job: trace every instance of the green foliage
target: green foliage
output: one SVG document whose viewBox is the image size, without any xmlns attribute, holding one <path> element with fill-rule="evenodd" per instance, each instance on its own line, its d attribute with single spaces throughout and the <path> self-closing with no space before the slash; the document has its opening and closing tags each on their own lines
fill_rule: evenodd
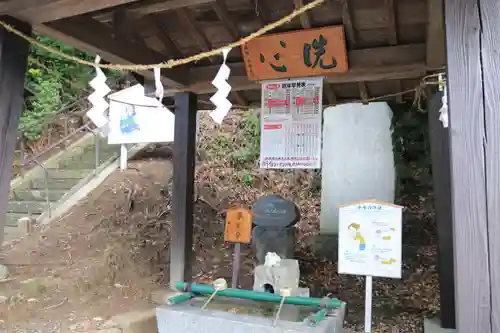
<svg viewBox="0 0 500 333">
<path fill-rule="evenodd" d="M 241 124 L 241 129 L 243 132 L 244 141 L 239 149 L 231 153 L 230 157 L 232 166 L 236 168 L 240 168 L 244 166 L 249 163 L 253 163 L 259 158 L 260 152 L 260 120 L 258 114 L 255 112 L 249 112 L 249 113 Z"/>
<path fill-rule="evenodd" d="M 421 112 L 406 104 L 392 106 L 394 114 L 393 119 L 393 143 L 397 177 L 396 189 L 398 198 L 405 196 L 427 196 L 432 186 L 431 164 L 430 151 L 428 137 L 428 118 L 427 113 Z"/>
<path fill-rule="evenodd" d="M 29 141 L 38 140 L 42 135 L 43 129 L 57 114 L 62 107 L 83 97 L 87 92 L 88 84 L 95 74 L 95 70 L 91 67 L 81 65 L 69 60 L 64 59 L 35 45 L 31 45 L 29 60 L 29 68 L 27 72 L 25 88 L 34 95 L 25 100 L 25 108 L 22 114 L 19 129 L 24 139 Z M 67 54 L 86 60 L 92 60 L 90 56 L 61 42 L 47 37 L 37 36 L 37 40 L 45 45 L 58 49 Z M 107 70 L 106 74 L 110 79 L 107 83 L 112 86 L 116 84 L 121 76 L 120 72 Z"/>
<path fill-rule="evenodd" d="M 20 120 L 19 129 L 25 139 L 29 141 L 39 140 L 48 118 L 54 117 L 58 109 L 61 107 L 62 101 L 61 93 L 63 92 L 63 85 L 57 76 L 44 76 L 40 70 L 36 69 L 28 69 L 28 75 L 30 78 L 31 88 L 34 89 L 35 94 L 27 99 L 26 103 L 27 107 L 22 114 Z"/>
</svg>

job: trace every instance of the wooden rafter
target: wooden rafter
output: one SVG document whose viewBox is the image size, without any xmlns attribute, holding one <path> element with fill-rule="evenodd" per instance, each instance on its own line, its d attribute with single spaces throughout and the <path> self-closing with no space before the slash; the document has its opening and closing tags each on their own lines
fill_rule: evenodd
<svg viewBox="0 0 500 333">
<path fill-rule="evenodd" d="M 182 8 L 178 8 L 176 12 L 178 16 L 184 24 L 190 33 L 196 41 L 202 51 L 209 51 L 211 48 L 211 44 L 205 35 L 201 30 L 196 23 L 195 19 L 192 14 L 188 9 Z M 212 57 L 208 60 L 213 63 L 215 62 L 215 59 Z"/>
<path fill-rule="evenodd" d="M 395 0 L 385 0 L 385 4 L 387 12 L 388 22 L 388 28 L 389 44 L 392 45 L 397 45 L 398 41 L 398 35 L 397 14 L 397 10 L 395 4 Z"/>
<path fill-rule="evenodd" d="M 113 14 L 113 20 L 112 22 L 114 37 L 121 41 L 125 41 L 130 40 L 136 43 L 142 47 L 147 47 L 142 37 L 138 35 L 137 31 L 134 27 L 136 22 L 136 18 L 132 16 L 127 12 L 123 10 L 116 10 Z"/>
<path fill-rule="evenodd" d="M 333 90 L 332 86 L 328 84 L 324 84 L 323 89 L 329 105 L 333 105 L 332 106 L 337 104 L 338 100 L 334 90 Z"/>
<path fill-rule="evenodd" d="M 299 16 L 302 28 L 305 29 L 310 29 L 312 25 L 311 26 L 311 21 L 310 14 L 307 12 Z M 300 8 L 304 6 L 304 4 L 303 0 L 294 0 L 294 5 L 296 9 Z"/>
<path fill-rule="evenodd" d="M 442 0 L 427 0 L 428 14 L 427 37 L 426 39 L 427 51 L 427 65 L 432 69 L 440 69 L 446 64 L 445 55 L 445 43 L 444 24 L 443 5 Z"/>
<path fill-rule="evenodd" d="M 358 82 L 357 84 L 360 92 L 360 96 L 361 100 L 363 103 L 364 104 L 368 103 L 369 96 L 367 86 L 365 82 Z"/>
<path fill-rule="evenodd" d="M 146 48 L 138 47 L 129 41 L 115 39 L 113 30 L 106 25 L 95 20 L 82 17 L 76 17 L 58 21 L 36 26 L 36 31 L 43 34 L 65 42 L 83 51 L 93 54 L 98 54 L 107 61 L 115 63 L 128 64 L 145 64 L 158 63 L 165 60 L 164 56 L 150 49 Z M 177 67 L 163 72 L 163 78 L 164 82 L 167 86 L 181 88 L 188 80 L 188 72 L 187 67 Z M 144 71 L 139 73 L 147 77 L 152 77 L 152 71 Z"/>
<path fill-rule="evenodd" d="M 345 30 L 346 38 L 350 49 L 355 49 L 357 45 L 356 46 L 357 40 L 356 35 L 352 18 L 349 4 L 349 0 L 340 0 L 342 12 L 341 11 L 342 23 L 343 25 Z"/>
<path fill-rule="evenodd" d="M 154 15 L 147 15 L 142 18 L 142 22 L 144 22 L 149 28 L 159 39 L 163 45 L 164 49 L 163 52 L 169 55 L 174 58 L 182 58 L 183 54 L 182 53 L 177 46 L 170 36 L 164 22 L 161 19 Z"/>
<path fill-rule="evenodd" d="M 265 1 L 259 0 L 250 0 L 255 5 L 256 15 L 260 22 L 262 26 L 263 26 L 270 22 L 271 20 L 269 15 L 269 11 L 266 4 L 265 5 Z"/>
<path fill-rule="evenodd" d="M 231 38 L 235 41 L 240 38 L 240 34 L 236 25 L 234 21 L 231 17 L 228 11 L 224 0 L 217 0 L 211 5 L 225 28 L 231 36 Z M 243 93 L 239 91 L 232 91 L 231 95 L 234 97 L 238 104 L 248 106 L 248 102 Z"/>
<path fill-rule="evenodd" d="M 79 15 L 103 9 L 117 6 L 138 1 L 139 0 L 109 0 L 105 1 L 99 0 L 37 0 L 8 0 L 10 1 L 0 2 L 0 15 L 8 14 L 35 24 L 47 22 Z"/>
<path fill-rule="evenodd" d="M 325 83 L 323 87 L 324 94 L 326 97 L 330 105 L 335 105 L 337 102 L 337 97 L 331 85 Z M 309 13 L 306 12 L 299 17 L 300 19 L 301 25 L 303 29 L 309 29 L 312 27 L 311 20 Z M 304 3 L 303 0 L 294 0 L 294 5 L 296 9 L 303 7 Z"/>
<path fill-rule="evenodd" d="M 388 21 L 388 27 L 387 31 L 389 44 L 392 45 L 398 45 L 398 36 L 397 13 L 397 9 L 395 4 L 395 0 L 385 0 L 385 5 L 387 13 Z M 395 83 L 395 88 L 397 92 L 402 91 L 402 84 L 400 80 L 396 80 Z M 403 95 L 397 95 L 396 98 L 396 103 L 403 103 Z"/>
<path fill-rule="evenodd" d="M 122 6 L 125 9 L 131 13 L 141 16 L 144 16 L 150 14 L 168 11 L 172 11 L 181 8 L 183 8 L 205 4 L 212 2 L 216 0 L 171 0 L 167 1 L 163 0 L 150 0 L 148 1 L 142 1 L 128 5 Z M 109 21 L 113 15 L 108 11 L 101 11 L 96 13 L 95 13 L 94 17 L 100 21 Z"/>
<path fill-rule="evenodd" d="M 231 36 L 233 40 L 237 40 L 240 36 L 240 34 L 236 25 L 234 21 L 231 17 L 227 9 L 227 7 L 224 1 L 225 0 L 216 0 L 216 1 L 212 3 L 212 7 L 223 24 L 225 28 L 229 33 Z"/>
</svg>

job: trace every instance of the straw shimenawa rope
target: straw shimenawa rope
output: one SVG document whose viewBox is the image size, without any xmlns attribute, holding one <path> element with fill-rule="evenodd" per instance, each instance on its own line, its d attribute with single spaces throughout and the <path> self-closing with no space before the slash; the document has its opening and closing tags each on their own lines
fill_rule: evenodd
<svg viewBox="0 0 500 333">
<path fill-rule="evenodd" d="M 154 64 L 134 64 L 130 65 L 116 64 L 97 64 L 93 62 L 84 60 L 74 56 L 64 53 L 59 50 L 41 43 L 35 39 L 25 34 L 4 22 L 0 20 L 0 25 L 7 30 L 32 44 L 37 46 L 64 59 L 83 65 L 108 69 L 124 71 L 135 71 L 148 70 L 156 68 L 166 69 L 198 61 L 214 56 L 220 55 L 224 49 L 240 47 L 254 39 L 263 35 L 270 31 L 287 23 L 304 13 L 322 4 L 327 0 L 314 0 L 308 4 L 295 10 L 290 14 L 277 21 L 265 26 L 257 31 L 237 41 L 222 47 L 217 48 L 210 51 L 204 52 L 188 57 L 180 59 L 173 59 L 165 62 Z"/>
</svg>

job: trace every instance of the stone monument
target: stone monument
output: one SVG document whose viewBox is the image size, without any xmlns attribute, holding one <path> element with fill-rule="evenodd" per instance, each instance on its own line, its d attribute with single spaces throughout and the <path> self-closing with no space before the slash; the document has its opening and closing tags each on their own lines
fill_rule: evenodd
<svg viewBox="0 0 500 333">
<path fill-rule="evenodd" d="M 293 202 L 278 195 L 267 195 L 257 200 L 252 208 L 253 220 L 254 227 L 252 231 L 252 243 L 255 250 L 257 259 L 259 264 L 264 264 L 266 253 L 271 252 L 276 253 L 283 259 L 294 257 L 293 256 L 295 241 L 295 225 L 300 219 L 300 212 L 298 207 Z"/>
</svg>

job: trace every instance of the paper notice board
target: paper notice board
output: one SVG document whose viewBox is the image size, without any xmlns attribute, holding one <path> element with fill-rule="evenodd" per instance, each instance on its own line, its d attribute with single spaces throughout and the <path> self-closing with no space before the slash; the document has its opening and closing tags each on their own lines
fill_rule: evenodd
<svg viewBox="0 0 500 333">
<path fill-rule="evenodd" d="M 323 80 L 321 76 L 311 78 L 304 78 L 269 81 L 262 82 L 261 134 L 260 167 L 266 169 L 315 169 L 321 167 L 322 118 L 322 100 Z"/>
<path fill-rule="evenodd" d="M 402 260 L 402 206 L 373 202 L 360 202 L 339 209 L 339 252 L 338 273 L 379 277 L 401 278 Z"/>
</svg>

